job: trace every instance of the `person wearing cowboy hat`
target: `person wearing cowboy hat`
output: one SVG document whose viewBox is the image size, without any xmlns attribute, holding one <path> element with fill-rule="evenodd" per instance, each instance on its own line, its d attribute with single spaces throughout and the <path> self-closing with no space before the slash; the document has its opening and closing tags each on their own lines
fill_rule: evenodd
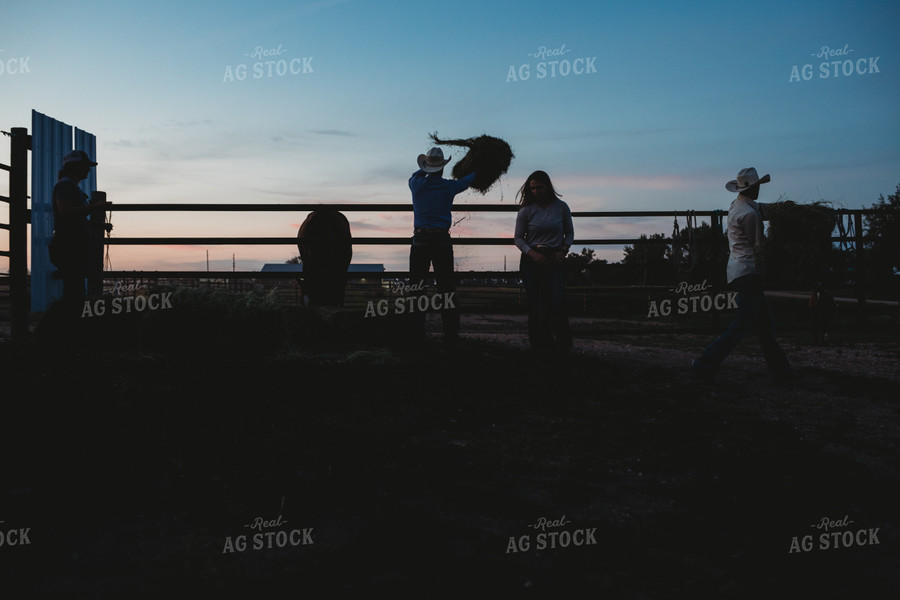
<svg viewBox="0 0 900 600">
<path fill-rule="evenodd" d="M 791 377 L 790 364 L 774 335 L 774 321 L 765 300 L 763 285 L 764 266 L 762 262 L 761 247 L 764 236 L 764 222 L 767 204 L 757 202 L 761 184 L 771 181 L 769 174 L 759 177 L 755 168 L 750 167 L 741 170 L 735 179 L 727 182 L 725 186 L 728 191 L 739 194 L 731 203 L 728 213 L 727 235 L 729 244 L 729 256 L 726 268 L 726 277 L 729 287 L 736 291 L 737 312 L 726 331 L 705 348 L 700 357 L 692 362 L 693 372 L 707 379 L 711 378 L 741 339 L 751 334 L 758 336 L 769 372 L 774 381 L 778 383 L 787 382 Z"/>
<path fill-rule="evenodd" d="M 52 263 L 59 269 L 63 285 L 62 304 L 66 312 L 77 317 L 80 313 L 86 296 L 86 281 L 89 269 L 88 258 L 90 248 L 91 228 L 89 218 L 93 211 L 101 210 L 112 204 L 107 202 L 90 203 L 88 195 L 80 189 L 78 183 L 87 178 L 91 168 L 99 164 L 94 161 L 82 150 L 74 150 L 65 156 L 52 193 L 53 233 L 50 247 Z"/>
<path fill-rule="evenodd" d="M 412 197 L 414 217 L 414 232 L 410 252 L 410 282 L 415 284 L 425 279 L 432 265 L 438 293 L 451 294 L 456 288 L 453 270 L 453 250 L 450 232 L 452 207 L 455 196 L 470 187 L 477 177 L 475 171 L 457 180 L 443 179 L 443 170 L 453 157 L 444 158 L 442 149 L 434 146 L 425 154 L 420 154 L 417 160 L 419 169 L 413 173 L 408 182 Z M 441 313 L 444 341 L 452 346 L 459 340 L 459 314 L 454 305 L 442 308 Z M 425 314 L 418 311 L 415 315 L 415 334 L 419 339 L 424 338 Z"/>
</svg>

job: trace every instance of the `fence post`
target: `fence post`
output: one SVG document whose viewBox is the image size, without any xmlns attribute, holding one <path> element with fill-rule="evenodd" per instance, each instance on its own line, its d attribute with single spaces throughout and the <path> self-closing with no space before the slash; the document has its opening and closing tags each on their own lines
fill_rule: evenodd
<svg viewBox="0 0 900 600">
<path fill-rule="evenodd" d="M 862 221 L 863 216 L 861 211 L 855 211 L 854 216 L 855 242 L 856 252 L 855 260 L 856 264 L 856 283 L 859 314 L 859 321 L 864 322 L 866 318 L 865 268 L 864 251 L 864 239 Z"/>
<path fill-rule="evenodd" d="M 10 195 L 9 204 L 9 219 L 10 231 L 9 235 L 10 257 L 9 264 L 10 280 L 11 322 L 11 338 L 14 343 L 19 343 L 26 337 L 28 329 L 28 302 L 29 294 L 27 276 L 27 255 L 28 237 L 27 233 L 28 215 L 28 190 L 27 186 L 28 174 L 28 153 L 31 143 L 27 128 L 11 128 L 11 142 L 9 188 Z"/>
<path fill-rule="evenodd" d="M 87 262 L 87 292 L 89 298 L 100 298 L 103 293 L 103 266 L 105 222 L 105 209 L 95 209 L 91 211 L 89 221 L 90 229 Z M 101 191 L 92 191 L 90 200 L 91 205 L 106 202 L 106 193 Z"/>
<path fill-rule="evenodd" d="M 717 209 L 710 217 L 710 222 L 714 237 L 713 245 L 715 256 L 715 263 L 718 268 L 727 264 L 727 260 L 729 251 L 729 247 L 727 237 L 727 232 L 723 231 L 723 211 Z M 713 285 L 723 290 L 727 287 L 727 276 L 724 270 L 716 268 L 715 273 L 716 273 Z M 721 329 L 719 311 L 711 311 L 712 329 L 717 330 Z"/>
</svg>

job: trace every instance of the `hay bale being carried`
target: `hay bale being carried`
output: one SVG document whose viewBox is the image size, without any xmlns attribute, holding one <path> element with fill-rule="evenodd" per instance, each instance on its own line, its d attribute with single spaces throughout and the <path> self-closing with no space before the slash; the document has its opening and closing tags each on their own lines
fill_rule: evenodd
<svg viewBox="0 0 900 600">
<path fill-rule="evenodd" d="M 769 203 L 766 210 L 766 216 L 769 221 L 769 227 L 767 237 L 769 242 L 778 246 L 778 250 L 786 250 L 789 254 L 814 251 L 831 248 L 833 232 L 836 226 L 835 211 L 824 202 L 817 202 L 802 204 L 789 200 L 780 200 Z"/>
<path fill-rule="evenodd" d="M 767 205 L 766 216 L 769 222 L 764 247 L 764 255 L 770 282 L 782 286 L 800 286 L 808 289 L 827 275 L 833 251 L 832 235 L 836 225 L 836 212 L 824 202 L 802 204 L 789 200 L 780 199 Z"/>
<path fill-rule="evenodd" d="M 491 188 L 508 169 L 514 156 L 509 144 L 502 139 L 486 135 L 471 138 L 446 140 L 439 139 L 436 132 L 430 136 L 436 145 L 449 145 L 465 147 L 469 149 L 464 157 L 455 164 L 452 170 L 453 178 L 460 179 L 475 171 L 476 177 L 471 187 L 484 194 Z"/>
</svg>

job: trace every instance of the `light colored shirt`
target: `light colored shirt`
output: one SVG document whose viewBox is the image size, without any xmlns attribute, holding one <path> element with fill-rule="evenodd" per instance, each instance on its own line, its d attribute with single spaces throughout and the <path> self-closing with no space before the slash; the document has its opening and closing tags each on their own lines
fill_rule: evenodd
<svg viewBox="0 0 900 600">
<path fill-rule="evenodd" d="M 727 235 L 729 243 L 729 256 L 726 269 L 726 276 L 728 284 L 742 276 L 753 274 L 764 274 L 764 267 L 761 255 L 761 247 L 764 237 L 764 221 L 768 206 L 766 203 L 758 203 L 742 195 L 738 195 L 731 204 L 728 212 Z"/>
<path fill-rule="evenodd" d="M 574 232 L 573 221 L 570 209 L 564 201 L 557 199 L 544 208 L 535 203 L 520 208 L 517 214 L 514 237 L 515 244 L 522 253 L 526 253 L 535 245 L 545 245 L 568 250 L 574 240 Z"/>
</svg>

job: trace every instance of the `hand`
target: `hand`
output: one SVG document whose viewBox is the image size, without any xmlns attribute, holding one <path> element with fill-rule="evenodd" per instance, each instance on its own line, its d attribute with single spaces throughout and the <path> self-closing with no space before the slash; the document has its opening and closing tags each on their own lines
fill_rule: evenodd
<svg viewBox="0 0 900 600">
<path fill-rule="evenodd" d="M 108 209 L 113 204 L 108 201 L 101 201 L 99 202 L 90 203 L 87 207 L 88 212 L 94 212 Z"/>
<path fill-rule="evenodd" d="M 539 264 L 546 264 L 550 262 L 549 259 L 542 254 L 533 249 L 529 249 L 527 254 L 532 261 Z"/>
</svg>

